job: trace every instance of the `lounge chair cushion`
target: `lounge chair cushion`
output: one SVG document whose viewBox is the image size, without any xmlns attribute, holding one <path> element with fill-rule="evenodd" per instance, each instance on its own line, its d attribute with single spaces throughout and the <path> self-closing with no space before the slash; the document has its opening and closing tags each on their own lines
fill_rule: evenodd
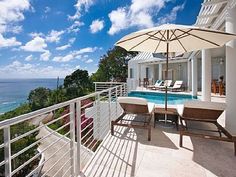
<svg viewBox="0 0 236 177">
<path fill-rule="evenodd" d="M 160 86 L 160 84 L 164 81 L 160 80 L 158 80 L 155 82 L 155 86 Z"/>
<path fill-rule="evenodd" d="M 225 110 L 226 106 L 226 104 L 224 103 L 213 102 L 201 101 L 187 101 L 189 102 L 185 102 L 184 107 L 194 108 L 203 109 L 218 110 Z"/>
<path fill-rule="evenodd" d="M 199 109 L 216 110 L 220 110 L 224 111 L 226 107 L 226 104 L 224 103 L 213 102 L 201 101 L 187 101 L 189 102 L 185 102 L 184 105 L 177 105 L 177 111 L 180 116 L 183 116 L 184 110 L 184 108 L 194 108 Z"/>
<path fill-rule="evenodd" d="M 146 99 L 142 98 L 134 97 L 118 97 L 118 99 L 117 99 L 119 103 L 129 104 L 142 105 L 147 105 L 149 113 L 151 113 L 153 111 L 155 104 L 153 103 L 148 103 Z"/>
</svg>

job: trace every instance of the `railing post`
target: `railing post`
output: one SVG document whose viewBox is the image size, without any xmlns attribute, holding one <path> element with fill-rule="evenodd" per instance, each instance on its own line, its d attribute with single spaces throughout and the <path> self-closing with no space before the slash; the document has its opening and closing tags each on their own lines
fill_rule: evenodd
<svg viewBox="0 0 236 177">
<path fill-rule="evenodd" d="M 8 126 L 4 128 L 4 147 L 5 163 L 6 161 L 5 166 L 5 176 L 7 177 L 11 177 L 11 168 L 12 170 L 11 163 L 11 150 L 10 135 L 10 126 Z"/>
<path fill-rule="evenodd" d="M 109 125 L 111 128 L 111 90 L 110 88 L 108 94 L 109 98 L 108 96 L 108 101 L 109 115 Z"/>
<path fill-rule="evenodd" d="M 122 96 L 122 85 L 120 85 L 120 96 Z"/>
<path fill-rule="evenodd" d="M 100 140 L 101 139 L 100 134 L 100 110 L 101 112 L 100 107 L 100 93 L 98 93 L 97 98 L 97 100 L 96 104 L 97 102 L 96 108 L 97 106 L 97 129 L 98 139 Z"/>
<path fill-rule="evenodd" d="M 117 108 L 118 110 L 117 106 L 118 107 L 117 101 L 118 93 L 117 94 L 118 90 L 118 85 L 116 88 L 115 98 L 116 96 L 116 118 L 118 117 L 117 113 L 118 114 Z"/>
<path fill-rule="evenodd" d="M 81 169 L 81 100 L 78 100 L 76 103 L 76 120 L 77 120 L 76 128 L 77 148 L 77 152 L 76 157 L 77 155 L 77 161 L 74 163 L 76 163 L 75 170 L 75 175 L 76 177 L 80 175 Z"/>
<path fill-rule="evenodd" d="M 95 92 L 97 92 L 97 83 L 95 81 Z"/>
<path fill-rule="evenodd" d="M 74 177 L 75 175 L 75 159 L 77 158 L 75 152 L 75 105 L 74 103 L 70 103 L 70 109 L 69 107 L 70 113 L 70 150 L 71 166 L 71 176 Z"/>
<path fill-rule="evenodd" d="M 128 83 L 124 83 L 124 95 L 127 96 L 128 95 L 127 84 Z"/>
</svg>

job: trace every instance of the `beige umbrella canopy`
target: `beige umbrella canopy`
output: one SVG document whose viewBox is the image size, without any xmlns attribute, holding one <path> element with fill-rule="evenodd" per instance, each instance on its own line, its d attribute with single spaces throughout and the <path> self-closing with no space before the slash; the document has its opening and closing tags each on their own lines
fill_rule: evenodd
<svg viewBox="0 0 236 177">
<path fill-rule="evenodd" d="M 186 52 L 195 51 L 203 49 L 215 48 L 223 45 L 233 39 L 236 39 L 236 35 L 234 34 L 227 33 L 220 31 L 203 28 L 192 26 L 181 25 L 169 24 L 165 24 L 160 26 L 152 28 L 141 30 L 127 35 L 120 39 L 115 45 L 123 48 L 129 51 L 136 51 L 156 53 L 167 53 L 166 60 L 166 71 L 168 71 L 168 56 L 169 52 Z M 165 109 L 167 109 L 167 86 L 164 92 L 166 92 L 165 99 Z M 169 78 L 168 77 L 168 72 L 165 73 L 165 79 Z"/>
</svg>

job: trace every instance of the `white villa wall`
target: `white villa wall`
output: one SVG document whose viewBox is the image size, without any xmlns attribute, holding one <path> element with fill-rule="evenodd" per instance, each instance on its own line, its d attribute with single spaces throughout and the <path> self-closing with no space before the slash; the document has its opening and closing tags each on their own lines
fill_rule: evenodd
<svg viewBox="0 0 236 177">
<path fill-rule="evenodd" d="M 150 68 L 149 69 L 149 80 L 153 80 L 154 83 L 158 78 L 159 76 L 159 69 L 158 64 L 147 65 L 145 64 L 138 64 L 138 61 L 134 61 L 130 60 L 128 64 L 129 72 L 131 67 L 133 70 L 133 78 L 131 79 L 130 77 L 130 73 L 129 73 L 127 83 L 128 81 L 128 86 L 131 85 L 130 80 L 134 80 L 132 82 L 133 86 L 129 86 L 133 88 L 128 90 L 135 90 L 138 85 L 139 81 L 138 83 L 139 77 L 142 81 L 146 76 L 146 67 Z M 185 86 L 186 85 L 187 86 L 188 79 L 187 62 L 180 62 L 178 63 L 169 63 L 169 70 L 173 70 L 173 80 L 183 80 Z M 214 54 L 214 50 L 213 53 L 214 58 L 212 58 L 212 80 L 218 80 L 221 75 L 223 75 L 225 80 L 225 59 L 224 55 L 220 56 L 215 56 L 218 54 Z M 202 82 L 201 81 L 202 77 L 201 73 L 202 71 L 202 67 L 201 69 L 202 63 L 201 58 L 198 58 L 197 62 L 198 74 L 198 90 L 201 90 L 201 86 Z M 166 64 L 162 64 L 162 69 L 165 70 Z M 138 65 L 140 69 L 138 74 Z M 164 79 L 164 72 L 162 78 Z"/>
</svg>

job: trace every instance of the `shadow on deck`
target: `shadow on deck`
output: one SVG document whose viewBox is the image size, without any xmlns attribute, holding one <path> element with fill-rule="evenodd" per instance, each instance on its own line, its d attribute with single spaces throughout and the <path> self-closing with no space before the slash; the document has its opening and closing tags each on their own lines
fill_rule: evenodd
<svg viewBox="0 0 236 177">
<path fill-rule="evenodd" d="M 83 174 L 87 177 L 148 177 L 181 177 L 186 176 L 197 177 L 228 176 L 232 177 L 236 176 L 236 170 L 235 166 L 236 162 L 236 158 L 233 153 L 233 143 L 222 142 L 197 138 L 184 137 L 184 148 L 179 148 L 179 134 L 175 129 L 165 128 L 158 126 L 156 128 L 152 128 L 152 140 L 147 142 L 147 131 L 139 129 L 134 129 L 122 127 L 116 127 L 114 136 L 108 134 L 103 142 L 89 163 L 83 170 Z"/>
</svg>

